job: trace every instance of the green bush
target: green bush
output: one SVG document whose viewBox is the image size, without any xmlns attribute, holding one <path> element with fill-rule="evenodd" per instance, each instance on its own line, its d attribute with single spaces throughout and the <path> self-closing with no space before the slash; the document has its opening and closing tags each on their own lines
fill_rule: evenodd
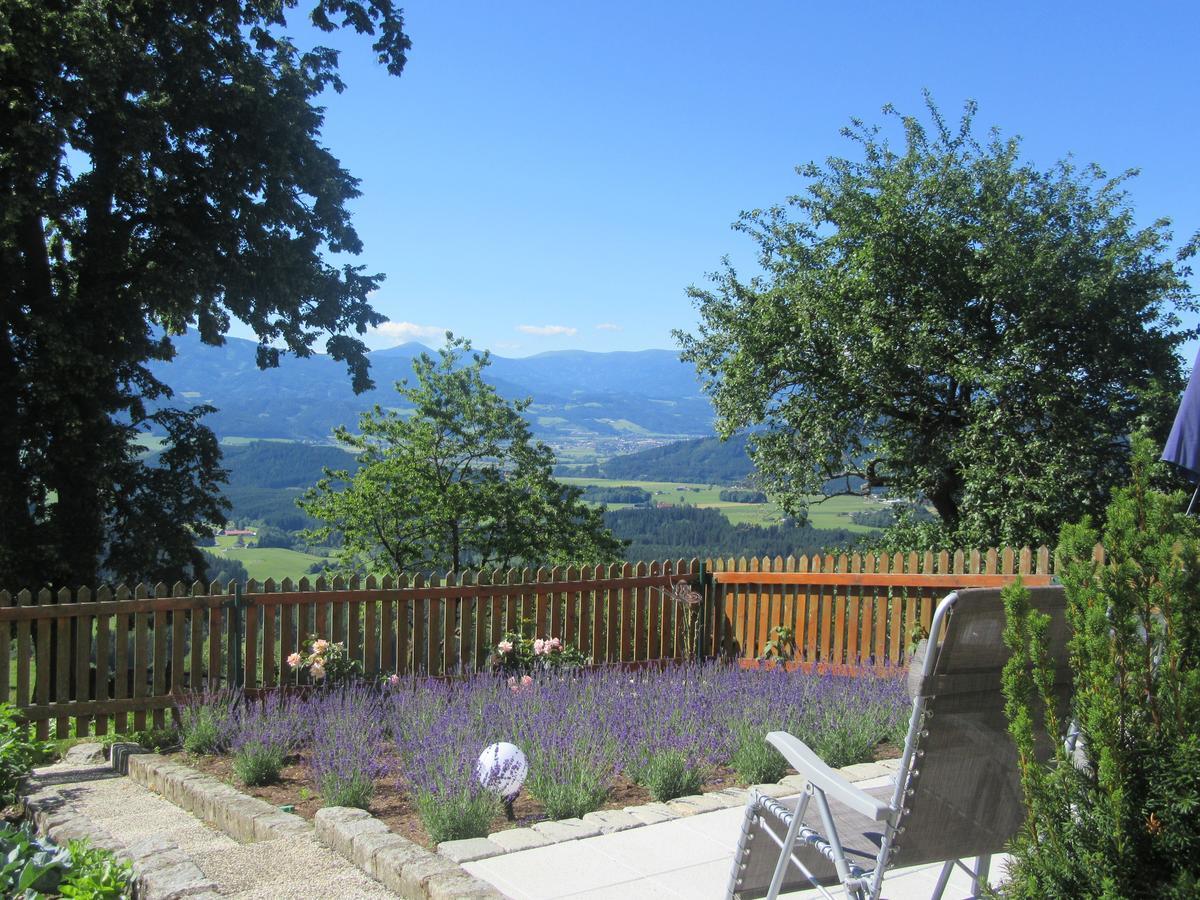
<svg viewBox="0 0 1200 900">
<path fill-rule="evenodd" d="M 33 739 L 30 726 L 20 720 L 17 710 L 10 702 L 0 703 L 0 807 L 15 799 L 21 782 L 35 765 L 43 761 L 51 751 L 51 744 Z"/>
<path fill-rule="evenodd" d="M 131 864 L 117 859 L 111 852 L 89 846 L 86 841 L 72 841 L 68 844 L 71 863 L 58 888 L 62 896 L 87 900 L 122 900 L 132 896 L 130 884 L 132 873 Z"/>
<path fill-rule="evenodd" d="M 1132 484 L 1113 493 L 1102 535 L 1087 521 L 1061 530 L 1059 576 L 1067 592 L 1073 693 L 1071 715 L 1080 730 L 1080 751 L 1070 756 L 1060 740 L 1049 766 L 1034 761 L 1034 722 L 1041 718 L 1051 736 L 1064 732 L 1051 699 L 1052 674 L 1044 653 L 1046 617 L 1032 610 L 1025 589 L 1012 585 L 1004 594 L 1008 618 L 1005 640 L 1014 653 L 1003 678 L 1009 724 L 1020 758 L 1027 821 L 1011 848 L 1012 860 L 1004 893 L 1012 897 L 1195 897 L 1200 890 L 1200 523 L 1183 515 L 1187 497 L 1152 491 L 1156 449 L 1147 437 L 1134 436 Z M 1093 547 L 1102 536 L 1107 557 L 1103 565 L 1093 559 Z"/>
<path fill-rule="evenodd" d="M 68 851 L 36 836 L 27 823 L 17 828 L 0 822 L 0 897 L 38 896 L 38 892 L 56 890 L 64 872 L 70 864 L 70 855 Z"/>
<path fill-rule="evenodd" d="M 668 750 L 656 754 L 646 767 L 641 780 L 648 789 L 655 801 L 664 802 L 683 796 L 699 793 L 704 781 L 704 772 L 698 767 L 690 765 L 686 754 L 680 751 Z"/>
<path fill-rule="evenodd" d="M 328 806 L 349 807 L 367 809 L 374 792 L 374 781 L 366 774 L 355 772 L 335 772 L 326 775 L 322 778 L 319 785 L 324 805 Z"/>
<path fill-rule="evenodd" d="M 86 841 L 71 841 L 67 848 L 60 847 L 46 839 L 38 838 L 27 824 L 17 827 L 0 824 L 0 896 L 34 898 L 44 896 L 42 892 L 50 892 L 82 900 L 124 900 L 131 897 L 131 868 L 129 864 L 118 860 L 108 851 L 90 847 Z"/>
<path fill-rule="evenodd" d="M 491 823 L 501 811 L 501 803 L 496 795 L 484 790 L 466 790 L 456 794 L 435 794 L 421 791 L 416 798 L 418 812 L 431 839 L 436 843 L 487 836 L 491 831 Z"/>
<path fill-rule="evenodd" d="M 737 748 L 732 755 L 730 764 L 741 780 L 749 785 L 778 782 L 787 772 L 788 766 L 781 754 L 765 741 L 765 733 L 761 730 L 751 730 L 742 732 Z"/>
<path fill-rule="evenodd" d="M 286 749 L 276 743 L 247 743 L 234 754 L 232 765 L 235 775 L 247 786 L 261 786 L 274 783 L 278 780 L 286 758 Z"/>
<path fill-rule="evenodd" d="M 214 754 L 227 749 L 236 731 L 237 723 L 234 713 L 237 697 L 233 692 L 222 690 L 208 694 L 195 696 L 178 708 L 182 746 L 187 752 L 199 755 Z"/>
<path fill-rule="evenodd" d="M 530 794 L 543 804 L 547 817 L 554 820 L 566 818 L 578 818 L 601 807 L 608 795 L 611 781 L 607 773 L 582 761 L 569 767 L 565 774 L 548 772 L 545 768 L 532 768 L 526 784 Z"/>
</svg>

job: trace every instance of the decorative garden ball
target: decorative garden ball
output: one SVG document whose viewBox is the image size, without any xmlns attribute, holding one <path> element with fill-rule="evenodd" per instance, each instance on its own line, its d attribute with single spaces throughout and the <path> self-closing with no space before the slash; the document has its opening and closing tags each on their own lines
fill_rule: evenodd
<svg viewBox="0 0 1200 900">
<path fill-rule="evenodd" d="M 527 760 L 523 752 L 514 744 L 506 742 L 498 742 L 486 747 L 479 757 L 476 771 L 480 782 L 484 787 L 505 798 L 514 797 L 519 791 L 526 777 L 528 770 Z"/>
</svg>

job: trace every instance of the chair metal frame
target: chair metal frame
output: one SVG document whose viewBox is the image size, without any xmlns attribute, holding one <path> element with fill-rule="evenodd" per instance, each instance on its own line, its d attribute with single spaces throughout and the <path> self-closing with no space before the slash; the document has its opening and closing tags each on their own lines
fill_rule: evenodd
<svg viewBox="0 0 1200 900">
<path fill-rule="evenodd" d="M 778 749 L 791 766 L 808 781 L 795 811 L 773 799 L 753 791 L 748 803 L 738 850 L 742 850 L 756 817 L 764 812 L 788 827 L 782 843 L 769 829 L 762 829 L 781 850 L 767 896 L 768 900 L 776 900 L 791 861 L 824 897 L 835 900 L 793 851 L 798 841 L 808 845 L 834 863 L 847 897 L 856 900 L 878 900 L 897 836 L 904 831 L 905 800 L 914 793 L 909 782 L 923 753 L 919 745 L 925 734 L 926 696 L 914 697 L 909 726 L 891 800 L 886 804 L 847 781 L 797 738 L 785 732 L 769 732 L 766 740 Z M 870 820 L 884 823 L 883 835 L 873 869 L 864 869 L 850 861 L 840 840 L 828 800 L 829 796 Z M 931 623 L 929 649 L 925 655 L 922 676 L 927 679 L 933 671 L 942 647 L 936 639 L 959 599 L 956 590 L 939 602 Z M 968 869 L 958 858 L 944 862 L 932 898 L 940 900 L 956 864 L 972 875 L 972 891 L 975 896 L 986 883 L 991 854 L 976 857 L 975 869 Z M 739 889 L 739 874 L 743 867 L 740 853 L 735 856 L 727 896 L 732 899 Z M 810 804 L 815 802 L 823 827 L 823 833 L 801 823 Z"/>
</svg>

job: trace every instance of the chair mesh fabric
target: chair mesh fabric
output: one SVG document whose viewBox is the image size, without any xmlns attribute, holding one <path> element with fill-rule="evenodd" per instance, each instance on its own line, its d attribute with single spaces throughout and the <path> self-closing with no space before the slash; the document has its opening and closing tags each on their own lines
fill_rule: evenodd
<svg viewBox="0 0 1200 900">
<path fill-rule="evenodd" d="M 1000 677 L 1010 655 L 1003 642 L 1005 615 L 999 589 L 962 590 L 951 617 L 932 674 L 911 684 L 926 703 L 926 714 L 908 786 L 912 793 L 904 799 L 903 831 L 897 838 L 891 866 L 903 866 L 1001 852 L 1022 823 L 1024 814 L 1015 747 L 1008 732 Z M 1065 618 L 1065 597 L 1062 587 L 1031 588 L 1032 606 L 1051 617 L 1047 633 L 1049 657 L 1055 672 L 1055 691 L 1060 719 L 1066 714 L 1071 685 L 1067 646 L 1069 632 Z M 1044 717 L 1039 713 L 1034 718 L 1037 755 L 1044 761 L 1053 753 L 1053 743 L 1043 730 Z"/>
<path fill-rule="evenodd" d="M 917 745 L 920 755 L 914 759 L 901 819 L 903 829 L 894 842 L 888 869 L 1001 852 L 1018 829 L 1024 816 L 1015 748 L 1007 731 L 1000 675 L 1010 655 L 1003 642 L 1005 615 L 999 589 L 960 590 L 931 675 L 921 678 L 924 647 L 912 659 L 908 686 L 913 697 L 925 699 L 927 713 Z M 778 846 L 764 833 L 768 830 L 783 841 L 786 824 L 761 809 L 752 819 L 739 845 L 740 879 L 733 896 L 748 898 L 765 896 L 778 858 Z M 1065 596 L 1061 587 L 1030 588 L 1034 608 L 1049 615 L 1048 650 L 1055 671 L 1056 699 L 1064 728 L 1071 683 L 1067 649 L 1069 634 L 1065 618 Z M 830 799 L 830 807 L 848 859 L 867 870 L 873 869 L 884 829 L 883 823 L 872 823 Z M 794 852 L 824 885 L 839 883 L 833 863 L 811 846 L 798 842 Z M 1054 744 L 1041 728 L 1043 716 L 1034 716 L 1038 757 L 1048 759 Z M 791 863 L 784 881 L 784 891 L 810 887 L 809 880 Z M 805 812 L 805 823 L 818 831 L 824 830 L 814 800 Z M 890 786 L 868 792 L 890 802 L 896 790 Z M 779 801 L 794 811 L 797 798 Z"/>
</svg>

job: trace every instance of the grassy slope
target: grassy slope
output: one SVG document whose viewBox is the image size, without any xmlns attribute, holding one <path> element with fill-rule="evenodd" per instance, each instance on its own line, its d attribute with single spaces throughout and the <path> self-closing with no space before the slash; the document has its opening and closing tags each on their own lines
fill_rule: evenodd
<svg viewBox="0 0 1200 900">
<path fill-rule="evenodd" d="M 235 537 L 219 536 L 217 540 L 217 547 L 207 549 L 216 555 L 240 561 L 245 566 L 250 577 L 257 580 L 272 578 L 279 580 L 285 577 L 297 579 L 305 575 L 312 564 L 321 561 L 323 557 L 282 548 L 259 548 L 255 547 L 237 548 Z"/>
<path fill-rule="evenodd" d="M 779 508 L 773 503 L 759 504 L 731 503 L 719 500 L 719 494 L 723 487 L 679 482 L 658 482 L 570 477 L 558 477 L 560 481 L 582 487 L 590 485 L 600 487 L 634 486 L 650 492 L 655 503 L 678 505 L 685 501 L 688 505 L 719 509 L 733 524 L 778 525 L 781 516 Z M 809 519 L 813 527 L 819 529 L 832 529 L 841 528 L 856 533 L 867 533 L 877 530 L 852 523 L 849 516 L 852 511 L 873 508 L 873 504 L 862 497 L 847 496 L 833 498 L 809 508 Z M 609 504 L 610 509 L 622 508 L 623 504 Z"/>
</svg>

